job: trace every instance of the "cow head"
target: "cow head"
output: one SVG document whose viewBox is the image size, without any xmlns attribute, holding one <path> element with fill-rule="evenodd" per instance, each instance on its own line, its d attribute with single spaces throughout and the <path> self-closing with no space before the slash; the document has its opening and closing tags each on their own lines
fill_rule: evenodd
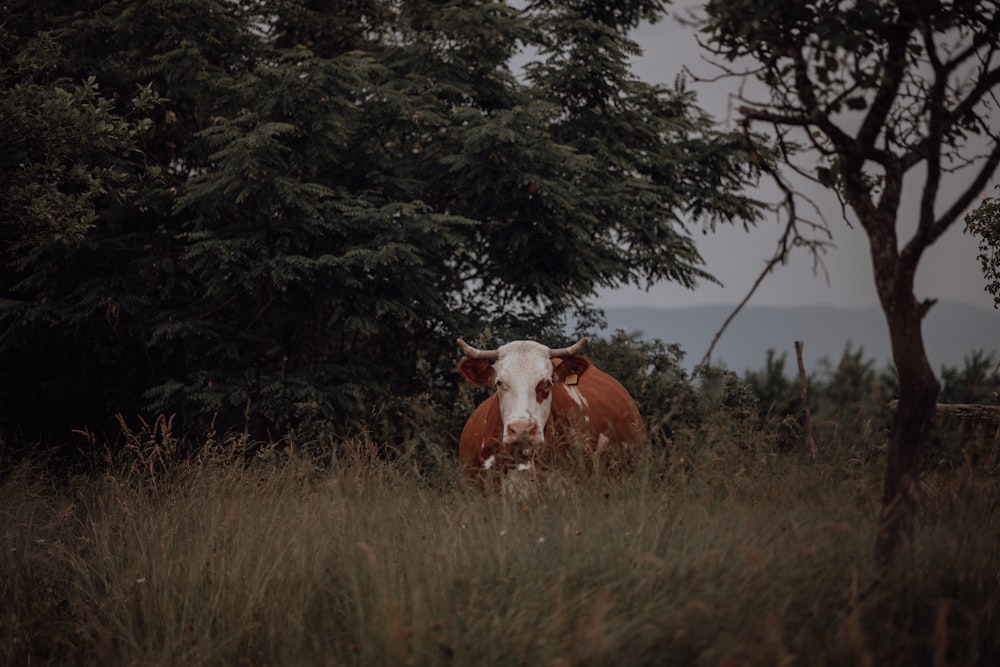
<svg viewBox="0 0 1000 667">
<path fill-rule="evenodd" d="M 585 358 L 573 356 L 587 343 L 586 337 L 568 348 L 552 349 L 533 341 L 513 341 L 494 350 L 477 350 L 458 338 L 458 344 L 466 354 L 457 367 L 466 379 L 478 386 L 495 386 L 502 420 L 502 443 L 519 457 L 531 458 L 534 448 L 544 443 L 545 429 L 552 408 L 552 392 L 554 383 L 565 381 L 569 376 L 581 374 L 590 364 Z"/>
</svg>

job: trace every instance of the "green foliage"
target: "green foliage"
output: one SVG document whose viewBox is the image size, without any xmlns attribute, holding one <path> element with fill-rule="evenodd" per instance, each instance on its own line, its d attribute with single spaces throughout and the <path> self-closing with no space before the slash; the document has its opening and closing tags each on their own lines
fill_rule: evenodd
<svg viewBox="0 0 1000 667">
<path fill-rule="evenodd" d="M 639 22 L 663 17 L 663 3 L 635 0 L 608 9 L 567 2 L 534 2 L 521 11 L 502 3 L 475 0 L 329 3 L 270 0 L 250 3 L 130 1 L 67 3 L 43 1 L 6 3 L 0 13 L 0 118 L 4 123 L 0 290 L 0 373 L 7 379 L 0 427 L 27 439 L 79 429 L 113 429 L 113 414 L 176 414 L 178 429 L 201 433 L 209 425 L 302 439 L 372 427 L 373 416 L 407 412 L 406 404 L 437 406 L 454 402 L 452 340 L 491 328 L 507 337 L 544 339 L 570 314 L 589 322 L 600 317 L 587 302 L 597 288 L 670 279 L 688 286 L 709 279 L 685 225 L 756 220 L 759 208 L 737 193 L 754 173 L 737 136 L 719 133 L 681 84 L 671 90 L 639 82 L 626 60 L 637 48 L 627 35 Z M 523 79 L 514 75 L 512 58 L 528 54 Z"/>
<path fill-rule="evenodd" d="M 687 390 L 689 378 L 682 364 L 684 353 L 677 344 L 668 345 L 659 340 L 647 341 L 637 332 L 617 330 L 610 339 L 594 338 L 590 340 L 584 354 L 600 368 L 620 381 L 634 399 L 650 430 L 655 431 L 662 426 L 669 427 L 673 420 L 697 419 L 697 395 Z"/>
<path fill-rule="evenodd" d="M 844 416 L 843 411 L 852 409 L 871 396 L 878 396 L 879 392 L 874 390 L 877 377 L 873 360 L 865 358 L 863 348 L 853 349 L 852 343 L 848 342 L 842 355 L 836 366 L 833 366 L 830 360 L 825 358 L 820 360 L 821 373 L 827 377 L 825 385 L 817 398 L 821 402 L 826 405 L 826 412 L 829 417 L 836 420 Z"/>
<path fill-rule="evenodd" d="M 940 419 L 935 428 L 935 434 L 929 454 L 931 465 L 948 469 L 956 469 L 973 462 L 978 465 L 987 465 L 998 458 L 996 441 L 999 426 L 992 422 L 969 419 Z M 942 389 L 940 403 L 991 406 L 1000 405 L 1000 366 L 994 354 L 975 350 L 966 356 L 962 368 L 942 367 L 940 373 Z"/>
<path fill-rule="evenodd" d="M 762 409 L 779 414 L 798 414 L 801 410 L 801 391 L 797 382 L 785 374 L 786 353 L 776 356 L 774 349 L 768 349 L 764 367 L 758 371 L 748 370 L 743 379 L 758 398 Z"/>
<path fill-rule="evenodd" d="M 994 297 L 994 308 L 1000 308 L 1000 199 L 993 197 L 984 197 L 982 203 L 965 217 L 965 232 L 973 235 L 979 238 L 978 256 L 986 282 L 985 290 Z"/>
<path fill-rule="evenodd" d="M 998 397 L 1000 390 L 1000 363 L 993 353 L 987 353 L 981 350 L 975 350 L 965 357 L 963 368 L 942 367 L 941 372 L 942 388 L 940 401 L 944 403 L 995 404 L 999 402 Z"/>
<path fill-rule="evenodd" d="M 132 224 L 142 189 L 158 178 L 143 157 L 142 144 L 151 133 L 152 117 L 161 101 L 151 86 L 134 84 L 121 91 L 107 89 L 96 76 L 65 77 L 58 66 L 65 58 L 62 42 L 54 33 L 40 32 L 28 41 L 18 32 L 20 15 L 0 23 L 0 120 L 5 128 L 0 159 L 2 178 L 0 229 L 4 258 L 0 265 L 0 374 L 4 379 L 0 391 L 4 406 L 0 419 L 5 431 L 13 421 L 31 430 L 51 420 L 82 425 L 105 408 L 103 392 L 123 410 L 133 405 L 134 396 L 118 391 L 104 379 L 106 365 L 129 358 L 119 350 L 129 345 L 121 305 L 114 293 L 137 277 L 120 270 L 128 264 L 136 268 L 149 257 Z M 118 375 L 126 383 L 137 369 L 123 365 Z"/>
<path fill-rule="evenodd" d="M 820 448 L 849 440 L 858 446 L 856 453 L 870 460 L 883 445 L 883 430 L 887 422 L 887 401 L 898 396 L 893 369 L 888 368 L 880 372 L 876 371 L 874 361 L 865 357 L 863 348 L 855 349 L 849 341 L 837 363 L 827 358 L 819 359 L 817 370 L 806 377 L 815 438 Z M 800 448 L 803 443 L 795 438 L 802 435 L 803 419 L 802 388 L 796 371 L 785 374 L 785 354 L 777 358 L 773 350 L 769 350 L 764 368 L 759 371 L 748 371 L 744 379 L 753 394 L 760 399 L 759 410 L 762 418 L 777 420 L 785 424 L 795 436 L 788 444 Z"/>
<path fill-rule="evenodd" d="M 874 361 L 848 343 L 836 365 L 828 358 L 819 359 L 819 368 L 808 376 L 810 406 L 816 441 L 820 449 L 852 443 L 855 455 L 865 460 L 873 460 L 882 456 L 891 418 L 887 404 L 899 397 L 898 378 L 892 365 L 877 371 Z M 971 460 L 981 463 L 995 460 L 993 440 L 997 426 L 986 421 L 943 418 L 936 420 L 929 443 L 926 468 L 956 469 Z M 962 368 L 942 366 L 938 376 L 941 384 L 940 403 L 951 404 L 996 405 L 1000 399 L 1000 375 L 995 354 L 974 350 L 966 357 Z M 773 351 L 769 351 L 764 368 L 758 371 L 748 371 L 744 379 L 753 396 L 759 399 L 759 417 L 765 431 L 769 420 L 800 424 L 802 418 L 801 389 L 796 377 L 785 376 L 782 357 L 776 358 Z M 710 385 L 704 389 L 718 393 L 718 386 Z M 797 447 L 802 445 L 793 438 L 788 443 Z"/>
</svg>

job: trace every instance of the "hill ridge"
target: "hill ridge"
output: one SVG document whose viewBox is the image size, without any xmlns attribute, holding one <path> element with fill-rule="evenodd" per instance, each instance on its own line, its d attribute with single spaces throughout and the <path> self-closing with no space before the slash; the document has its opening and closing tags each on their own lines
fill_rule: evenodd
<svg viewBox="0 0 1000 667">
<path fill-rule="evenodd" d="M 764 368 L 767 350 L 774 349 L 777 355 L 787 354 L 786 373 L 794 366 L 794 341 L 801 340 L 805 343 L 803 358 L 808 371 L 814 371 L 823 357 L 836 366 L 849 342 L 853 351 L 862 349 L 864 358 L 874 360 L 877 368 L 884 368 L 891 360 L 888 331 L 881 309 L 877 306 L 855 308 L 820 304 L 800 306 L 747 305 L 734 319 L 720 339 L 712 356 L 713 363 L 721 364 L 739 373 Z M 685 352 L 684 367 L 690 370 L 704 355 L 712 338 L 735 307 L 724 305 L 686 305 L 673 307 L 617 306 L 604 308 L 608 325 L 601 333 L 605 336 L 618 329 L 640 332 L 644 339 L 657 338 L 667 343 L 680 343 Z M 961 368 L 967 356 L 979 349 L 1000 358 L 1000 311 L 949 301 L 941 301 L 933 306 L 924 321 L 924 338 L 932 368 L 939 373 L 942 366 Z"/>
</svg>

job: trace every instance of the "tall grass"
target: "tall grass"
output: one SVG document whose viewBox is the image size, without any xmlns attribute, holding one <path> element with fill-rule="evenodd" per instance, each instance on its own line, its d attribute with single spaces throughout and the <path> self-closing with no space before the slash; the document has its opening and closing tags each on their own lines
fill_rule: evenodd
<svg viewBox="0 0 1000 667">
<path fill-rule="evenodd" d="M 249 462 L 236 455 L 169 464 L 136 453 L 139 462 L 110 464 L 103 473 L 55 478 L 31 463 L 6 472 L 0 484 L 0 663 L 8 665 L 576 665 L 1000 665 L 1000 485 L 995 474 L 971 468 L 926 476 L 917 546 L 895 583 L 868 590 L 882 465 L 828 450 L 817 461 L 703 433 L 653 448 L 626 474 L 579 464 L 527 484 L 518 494 L 484 491 L 444 464 L 430 476 L 406 453 L 388 462 L 363 440 L 340 445 L 334 461 L 266 452 Z"/>
</svg>

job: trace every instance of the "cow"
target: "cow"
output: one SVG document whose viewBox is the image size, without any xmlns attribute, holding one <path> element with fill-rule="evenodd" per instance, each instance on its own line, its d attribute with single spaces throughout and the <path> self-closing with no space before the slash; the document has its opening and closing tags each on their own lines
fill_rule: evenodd
<svg viewBox="0 0 1000 667">
<path fill-rule="evenodd" d="M 534 341 L 513 341 L 494 350 L 478 350 L 460 338 L 456 341 L 465 354 L 458 365 L 459 372 L 472 384 L 483 387 L 495 386 L 495 391 L 473 411 L 462 432 L 459 447 L 459 458 L 469 471 L 498 470 L 502 472 L 533 469 L 535 460 L 547 461 L 567 453 L 570 444 L 581 437 L 600 450 L 613 442 L 625 447 L 641 438 L 644 432 L 643 422 L 633 399 L 619 381 L 596 367 L 586 358 L 577 354 L 587 341 L 585 337 L 566 348 L 553 349 Z"/>
</svg>

